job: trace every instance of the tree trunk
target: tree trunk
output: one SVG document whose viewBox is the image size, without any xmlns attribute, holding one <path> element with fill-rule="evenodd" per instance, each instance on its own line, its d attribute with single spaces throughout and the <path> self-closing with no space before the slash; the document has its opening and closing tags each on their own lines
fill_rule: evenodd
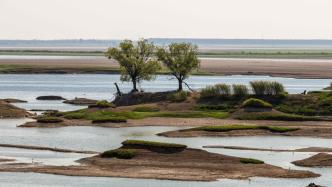
<svg viewBox="0 0 332 187">
<path fill-rule="evenodd" d="M 132 81 L 133 85 L 133 88 L 131 92 L 138 92 L 137 86 L 137 82 L 134 78 Z"/>
<path fill-rule="evenodd" d="M 178 91 L 182 91 L 183 89 L 183 80 L 182 79 L 178 79 Z"/>
</svg>

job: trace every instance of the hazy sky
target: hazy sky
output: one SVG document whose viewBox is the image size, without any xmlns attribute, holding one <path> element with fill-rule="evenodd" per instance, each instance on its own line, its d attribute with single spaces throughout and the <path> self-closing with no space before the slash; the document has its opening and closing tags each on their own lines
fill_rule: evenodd
<svg viewBox="0 0 332 187">
<path fill-rule="evenodd" d="M 88 39 L 120 39 L 127 38 L 131 39 L 157 37 L 229 38 L 266 38 L 279 39 L 283 38 L 294 39 L 304 38 L 327 39 L 332 39 L 332 0 L 0 0 L 0 39 L 66 39 L 71 38 L 76 39 L 81 38 Z"/>
</svg>

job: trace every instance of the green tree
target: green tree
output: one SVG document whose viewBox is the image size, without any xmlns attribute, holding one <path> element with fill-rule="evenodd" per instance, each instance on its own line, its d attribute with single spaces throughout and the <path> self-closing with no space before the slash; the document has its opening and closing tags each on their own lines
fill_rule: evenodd
<svg viewBox="0 0 332 187">
<path fill-rule="evenodd" d="M 171 74 L 178 80 L 178 91 L 182 91 L 183 89 L 182 85 L 185 79 L 188 78 L 189 74 L 194 70 L 198 69 L 200 65 L 200 61 L 197 56 L 198 54 L 198 47 L 189 43 L 173 43 L 171 44 L 165 48 L 159 48 L 157 52 L 158 59 L 163 62 L 164 65 L 169 69 Z"/>
<path fill-rule="evenodd" d="M 142 39 L 135 43 L 130 40 L 125 40 L 121 42 L 117 48 L 109 48 L 106 55 L 109 59 L 113 59 L 117 61 L 120 65 L 121 75 L 121 81 L 131 81 L 133 85 L 132 92 L 138 92 L 137 84 L 144 80 L 151 80 L 155 78 L 155 73 L 161 68 L 157 60 L 154 56 L 155 49 L 154 45 L 146 40 Z"/>
</svg>

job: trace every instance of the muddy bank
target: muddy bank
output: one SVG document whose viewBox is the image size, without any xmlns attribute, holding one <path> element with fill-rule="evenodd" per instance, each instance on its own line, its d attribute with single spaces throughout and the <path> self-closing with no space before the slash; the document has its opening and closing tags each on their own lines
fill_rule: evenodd
<svg viewBox="0 0 332 187">
<path fill-rule="evenodd" d="M 318 154 L 313 156 L 306 159 L 296 161 L 292 162 L 294 164 L 298 166 L 309 167 L 331 167 L 332 165 L 332 155 L 330 154 L 324 153 L 320 153 Z"/>
<path fill-rule="evenodd" d="M 332 138 L 332 126 L 330 125 L 326 126 L 325 124 L 331 124 L 329 123 L 322 123 L 322 126 L 316 125 L 316 122 L 311 122 L 311 125 L 303 125 L 309 123 L 305 122 L 296 122 L 297 125 L 290 125 L 293 123 L 287 122 L 279 122 L 279 124 L 270 124 L 271 127 L 285 127 L 294 128 L 298 129 L 294 131 L 282 132 L 275 132 L 267 130 L 261 129 L 243 129 L 239 130 L 221 131 L 210 131 L 200 130 L 195 128 L 191 128 L 182 130 L 172 131 L 165 132 L 158 134 L 159 136 L 170 137 L 229 137 L 250 136 L 292 136 L 311 137 L 328 138 Z M 242 123 L 234 123 L 239 125 Z M 263 123 L 267 121 L 262 121 Z M 229 124 L 234 124 L 233 122 Z M 248 124 L 251 125 L 253 124 Z"/>
<path fill-rule="evenodd" d="M 2 100 L 8 103 L 27 103 L 27 101 L 18 99 L 6 98 L 8 99 L 4 99 Z"/>
<path fill-rule="evenodd" d="M 25 149 L 34 150 L 40 150 L 49 151 L 65 153 L 72 153 L 89 154 L 96 154 L 99 152 L 89 151 L 80 151 L 67 149 L 55 148 L 46 147 L 38 146 L 19 145 L 9 144 L 0 144 L 0 147 L 15 148 Z"/>
<path fill-rule="evenodd" d="M 5 101 L 1 100 L 0 101 L 0 118 L 18 118 L 31 117 L 32 115 L 25 110 L 17 107 Z"/>
<path fill-rule="evenodd" d="M 242 150 L 259 151 L 279 152 L 332 152 L 332 148 L 316 147 L 312 147 L 297 149 L 273 149 L 255 148 L 246 147 L 236 146 L 231 146 L 213 145 L 209 145 L 207 146 L 202 146 L 205 148 L 221 148 L 225 149 Z"/>
<path fill-rule="evenodd" d="M 84 106 L 93 105 L 97 103 L 97 100 L 90 99 L 84 98 L 74 98 L 76 99 L 69 100 L 65 100 L 63 103 L 69 104 L 76 105 Z"/>
<path fill-rule="evenodd" d="M 246 179 L 250 177 L 262 177 L 285 178 L 306 178 L 317 177 L 320 175 L 307 171 L 289 170 L 266 164 L 246 164 L 241 162 L 241 158 L 211 153 L 202 150 L 194 149 L 186 149 L 181 152 L 166 154 L 159 153 L 144 149 L 133 149 L 138 153 L 135 157 L 131 159 L 103 158 L 100 156 L 96 156 L 82 159 L 77 162 L 84 164 L 80 166 L 55 166 L 7 165 L 0 167 L 0 171 L 5 172 L 30 172 L 54 174 L 73 176 L 115 177 L 135 178 L 158 179 L 180 180 L 189 181 L 213 181 L 224 178 L 231 179 Z"/>
</svg>

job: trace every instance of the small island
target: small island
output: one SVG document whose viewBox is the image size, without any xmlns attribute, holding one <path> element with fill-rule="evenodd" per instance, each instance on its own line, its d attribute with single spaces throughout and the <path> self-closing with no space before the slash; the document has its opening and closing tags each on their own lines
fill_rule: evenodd
<svg viewBox="0 0 332 187">
<path fill-rule="evenodd" d="M 6 165 L 0 168 L 0 171 L 7 172 L 29 172 L 44 173 L 74 176 L 114 177 L 138 178 L 155 179 L 182 180 L 189 181 L 213 181 L 224 178 L 233 179 L 246 179 L 252 177 L 290 178 L 309 178 L 318 177 L 319 175 L 308 171 L 290 170 L 266 164 L 262 161 L 250 158 L 241 158 L 212 153 L 202 150 L 189 148 L 185 145 L 169 143 L 144 141 L 138 140 L 127 140 L 122 143 L 122 147 L 114 150 L 106 151 L 98 155 L 82 159 L 77 161 L 83 165 L 77 166 L 38 166 L 26 164 Z"/>
</svg>

